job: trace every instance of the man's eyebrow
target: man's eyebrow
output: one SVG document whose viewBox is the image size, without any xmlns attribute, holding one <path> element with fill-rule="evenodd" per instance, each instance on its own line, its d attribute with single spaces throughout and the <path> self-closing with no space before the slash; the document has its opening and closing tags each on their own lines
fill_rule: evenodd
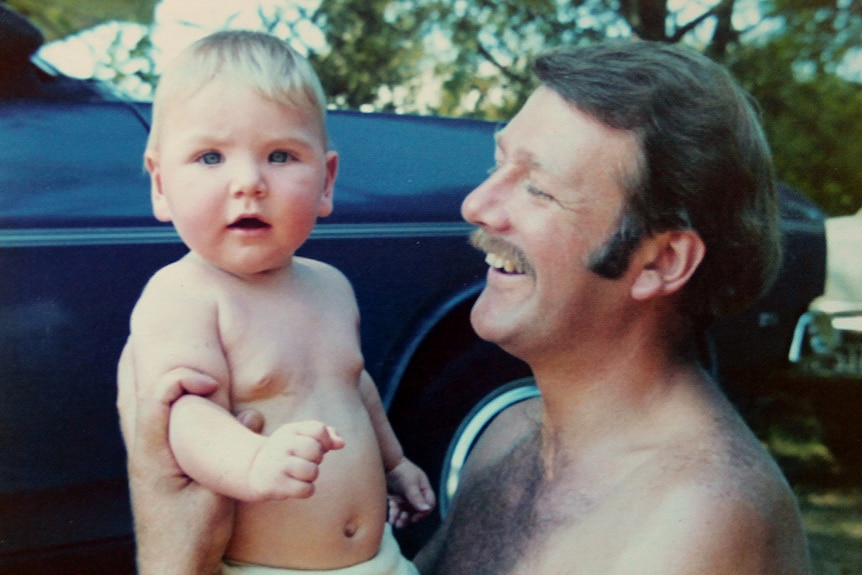
<svg viewBox="0 0 862 575">
<path fill-rule="evenodd" d="M 520 165 L 525 166 L 533 170 L 541 171 L 553 175 L 557 172 L 539 161 L 533 154 L 528 151 L 520 149 L 516 149 L 511 159 Z M 505 153 L 505 147 L 503 144 L 504 129 L 500 128 L 495 132 L 494 137 L 496 149 Z"/>
</svg>

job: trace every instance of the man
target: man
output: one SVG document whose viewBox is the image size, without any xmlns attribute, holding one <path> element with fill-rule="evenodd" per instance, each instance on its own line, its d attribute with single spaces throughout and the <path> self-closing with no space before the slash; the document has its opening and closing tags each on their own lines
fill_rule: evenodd
<svg viewBox="0 0 862 575">
<path fill-rule="evenodd" d="M 805 537 L 794 498 L 781 473 L 697 361 L 697 341 L 715 317 L 741 309 L 762 294 L 778 272 L 779 256 L 776 204 L 768 149 L 750 104 L 725 71 L 702 56 L 678 48 L 643 42 L 620 42 L 579 49 L 562 49 L 539 56 L 534 67 L 541 84 L 497 139 L 495 172 L 463 202 L 464 218 L 478 226 L 473 245 L 491 255 L 487 284 L 470 316 L 477 333 L 529 363 L 542 397 L 501 414 L 482 438 L 467 463 L 450 513 L 437 535 L 415 559 L 422 575 L 443 574 L 808 574 Z M 133 403 L 126 389 L 123 407 L 143 574 L 164 572 L 166 558 L 187 560 L 191 570 L 172 573 L 205 573 L 213 558 L 207 530 L 224 525 L 222 504 L 177 475 L 152 478 L 148 459 L 165 459 L 163 429 L 149 424 L 133 433 Z M 156 530 L 163 509 L 200 504 L 200 521 L 174 536 Z M 160 396 L 140 398 L 138 410 L 165 411 L 180 389 L 164 388 Z"/>
<path fill-rule="evenodd" d="M 747 99 L 721 68 L 698 55 L 677 48 L 634 42 L 546 53 L 534 65 L 541 85 L 497 139 L 495 172 L 463 202 L 462 214 L 479 227 L 472 242 L 491 256 L 487 284 L 471 312 L 475 332 L 530 364 L 542 398 L 500 415 L 476 446 L 445 524 L 416 560 L 422 574 L 767 574 L 808 573 L 806 543 L 793 495 L 776 466 L 696 360 L 699 335 L 717 316 L 741 309 L 764 291 L 777 273 L 779 255 L 776 208 L 768 149 Z"/>
</svg>

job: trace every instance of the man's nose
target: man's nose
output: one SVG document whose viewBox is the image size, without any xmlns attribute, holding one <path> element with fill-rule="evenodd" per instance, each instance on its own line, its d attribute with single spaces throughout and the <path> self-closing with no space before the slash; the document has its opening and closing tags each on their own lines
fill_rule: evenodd
<svg viewBox="0 0 862 575">
<path fill-rule="evenodd" d="M 487 179 L 470 193 L 462 202 L 461 211 L 462 217 L 468 222 L 481 227 L 501 231 L 509 226 L 509 216 L 505 200 L 507 193 L 505 180 L 496 173 L 492 173 Z"/>
<path fill-rule="evenodd" d="M 237 161 L 234 167 L 231 188 L 231 195 L 234 197 L 264 197 L 267 193 L 267 186 L 263 171 L 259 165 L 253 161 Z"/>
</svg>

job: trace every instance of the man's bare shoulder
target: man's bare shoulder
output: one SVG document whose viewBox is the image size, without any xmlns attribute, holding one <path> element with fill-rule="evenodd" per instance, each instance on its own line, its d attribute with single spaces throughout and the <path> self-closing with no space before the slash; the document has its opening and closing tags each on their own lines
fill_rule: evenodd
<svg viewBox="0 0 862 575">
<path fill-rule="evenodd" d="M 719 401 L 706 403 L 676 419 L 664 418 L 665 428 L 657 435 L 643 434 L 645 439 L 607 457 L 618 463 L 619 476 L 613 474 L 614 465 L 608 466 L 602 482 L 584 487 L 581 472 L 564 475 L 543 509 L 544 516 L 558 515 L 558 522 L 548 523 L 544 544 L 534 548 L 535 554 L 524 562 L 541 573 L 678 574 L 779 574 L 802 575 L 809 573 L 805 536 L 795 498 L 776 464 L 728 403 Z"/>
<path fill-rule="evenodd" d="M 766 455 L 734 440 L 694 441 L 687 444 L 688 437 L 653 454 L 604 497 L 596 497 L 586 506 L 577 499 L 578 490 L 559 489 L 544 514 L 550 517 L 556 513 L 560 520 L 547 524 L 543 545 L 536 546 L 524 562 L 531 572 L 669 575 L 694 573 L 716 575 L 805 575 L 809 573 L 806 543 L 793 493 Z M 729 447 L 741 448 L 744 452 L 735 454 L 728 452 Z"/>
<path fill-rule="evenodd" d="M 733 408 L 724 402 L 718 402 L 704 413 L 703 427 L 696 426 L 659 449 L 646 476 L 652 478 L 640 486 L 644 497 L 654 496 L 652 508 L 644 508 L 643 535 L 628 555 L 641 573 L 763 573 L 808 574 L 805 537 L 795 497 L 777 465 Z M 643 558 L 655 560 L 650 572 Z"/>
<path fill-rule="evenodd" d="M 698 482 L 682 482 L 666 490 L 646 516 L 632 544 L 621 557 L 613 572 L 672 575 L 677 573 L 806 575 L 809 571 L 805 537 L 792 493 L 779 479 L 750 474 L 751 485 L 744 484 L 742 474 L 732 477 L 717 469 L 717 476 Z"/>
</svg>

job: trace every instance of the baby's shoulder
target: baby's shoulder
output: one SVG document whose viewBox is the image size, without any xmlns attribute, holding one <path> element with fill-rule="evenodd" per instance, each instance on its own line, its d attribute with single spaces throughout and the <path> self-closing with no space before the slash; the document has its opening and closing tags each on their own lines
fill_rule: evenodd
<svg viewBox="0 0 862 575">
<path fill-rule="evenodd" d="M 293 267 L 302 277 L 304 281 L 315 293 L 329 297 L 354 298 L 352 286 L 345 274 L 333 266 L 324 262 L 307 258 L 295 257 Z"/>
<path fill-rule="evenodd" d="M 294 258 L 293 266 L 304 273 L 320 279 L 343 281 L 346 282 L 348 281 L 345 275 L 337 268 L 330 264 L 317 260 L 298 256 Z"/>
<path fill-rule="evenodd" d="M 170 264 L 156 271 L 146 284 L 135 307 L 136 311 L 144 309 L 150 313 L 156 309 L 169 310 L 173 311 L 207 306 L 215 299 L 214 294 L 215 279 L 211 276 L 203 266 L 186 257 Z"/>
<path fill-rule="evenodd" d="M 168 288 L 181 284 L 186 284 L 191 279 L 198 279 L 202 272 L 201 268 L 197 265 L 188 257 L 184 257 L 161 268 L 154 273 L 148 281 L 147 286 L 160 287 Z"/>
</svg>

